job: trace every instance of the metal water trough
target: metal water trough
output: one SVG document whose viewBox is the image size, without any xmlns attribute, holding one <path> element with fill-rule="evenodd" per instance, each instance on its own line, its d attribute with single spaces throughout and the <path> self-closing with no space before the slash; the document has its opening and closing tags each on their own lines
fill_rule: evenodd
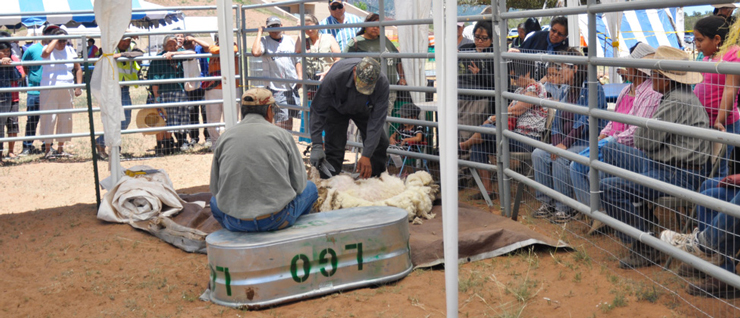
<svg viewBox="0 0 740 318">
<path fill-rule="evenodd" d="M 280 231 L 256 233 L 243 233 L 220 230 L 206 237 L 208 259 L 211 275 L 208 291 L 203 295 L 216 304 L 238 308 L 257 309 L 343 290 L 379 284 L 400 279 L 408 274 L 412 269 L 409 246 L 409 231 L 406 210 L 390 207 L 362 207 L 311 214 L 299 218 L 294 226 Z"/>
</svg>

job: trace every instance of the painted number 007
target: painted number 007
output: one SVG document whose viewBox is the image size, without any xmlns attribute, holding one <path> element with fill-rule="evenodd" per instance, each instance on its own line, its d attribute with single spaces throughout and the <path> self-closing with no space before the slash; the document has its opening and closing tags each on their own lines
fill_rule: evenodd
<svg viewBox="0 0 740 318">
<path fill-rule="evenodd" d="M 304 254 L 298 254 L 292 259 L 290 269 L 293 280 L 298 283 L 306 282 L 310 274 L 311 266 L 308 256 Z M 318 262 L 321 265 L 320 272 L 323 276 L 328 277 L 332 276 L 337 272 L 338 260 L 336 252 L 330 248 L 320 251 Z M 358 243 L 354 244 L 349 244 L 345 245 L 345 250 L 357 250 L 357 256 L 358 270 L 362 270 L 363 266 L 362 243 Z M 302 261 L 301 275 L 299 275 L 298 260 Z M 331 270 L 327 271 L 326 266 L 329 262 L 331 265 Z"/>
</svg>

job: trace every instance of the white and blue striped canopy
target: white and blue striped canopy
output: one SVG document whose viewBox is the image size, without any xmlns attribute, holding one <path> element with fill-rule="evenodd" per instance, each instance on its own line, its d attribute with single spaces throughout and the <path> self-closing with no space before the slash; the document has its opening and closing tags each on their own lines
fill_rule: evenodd
<svg viewBox="0 0 740 318">
<path fill-rule="evenodd" d="M 619 53 L 615 54 L 612 45 L 612 37 L 607 27 L 608 23 L 605 16 L 598 14 L 596 20 L 597 39 L 599 43 L 597 50 L 597 56 L 612 57 L 619 57 L 629 54 L 628 50 L 638 42 L 643 42 L 655 48 L 663 45 L 683 49 L 682 32 L 683 28 L 677 28 L 676 23 L 676 8 L 665 8 L 661 9 L 642 10 L 624 11 L 622 17 L 620 35 Z M 587 23 L 587 15 L 580 15 L 579 20 L 582 34 L 586 39 L 588 34 Z"/>
<path fill-rule="evenodd" d="M 5 25 L 11 27 L 19 27 L 20 25 L 31 26 L 41 25 L 47 22 L 51 24 L 66 24 L 70 22 L 74 22 L 88 26 L 95 26 L 95 17 L 93 11 L 93 6 L 94 0 L 0 0 L 0 5 L 3 9 L 0 13 L 0 25 Z M 161 21 L 174 18 L 177 21 L 176 13 L 168 11 L 164 7 L 141 0 L 132 0 L 132 9 L 150 9 L 159 11 L 135 11 L 132 15 L 132 21 L 142 20 L 151 21 Z"/>
</svg>

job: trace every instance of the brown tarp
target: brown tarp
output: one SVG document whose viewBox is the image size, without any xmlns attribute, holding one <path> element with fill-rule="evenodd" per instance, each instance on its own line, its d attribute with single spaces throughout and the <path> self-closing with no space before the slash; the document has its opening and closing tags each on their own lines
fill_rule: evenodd
<svg viewBox="0 0 740 318">
<path fill-rule="evenodd" d="M 461 262 L 470 262 L 502 255 L 530 245 L 543 245 L 562 248 L 569 247 L 563 242 L 532 231 L 528 227 L 510 219 L 468 205 L 460 204 L 458 211 L 458 257 Z M 433 220 L 426 220 L 420 225 L 410 225 L 410 242 L 412 262 L 415 268 L 432 266 L 444 263 L 443 244 L 442 211 L 441 206 L 435 206 L 431 212 L 438 214 Z"/>
<path fill-rule="evenodd" d="M 563 248 L 566 244 L 533 231 L 521 224 L 504 217 L 467 205 L 460 205 L 458 212 L 459 235 L 458 240 L 458 253 L 461 261 L 468 262 L 499 256 L 530 245 L 544 245 Z M 197 204 L 185 204 L 183 211 L 172 217 L 165 217 L 131 224 L 135 228 L 146 231 L 167 242 L 188 252 L 206 253 L 205 236 L 222 228 L 213 217 L 209 205 L 204 208 Z M 441 206 L 435 206 L 431 212 L 438 214 L 433 220 L 425 220 L 423 224 L 417 225 L 410 224 L 410 244 L 412 264 L 416 267 L 429 267 L 443 263 L 443 245 L 442 212 Z M 211 197 L 209 192 L 189 195 L 180 194 L 181 198 L 187 202 L 203 201 L 208 203 Z"/>
</svg>

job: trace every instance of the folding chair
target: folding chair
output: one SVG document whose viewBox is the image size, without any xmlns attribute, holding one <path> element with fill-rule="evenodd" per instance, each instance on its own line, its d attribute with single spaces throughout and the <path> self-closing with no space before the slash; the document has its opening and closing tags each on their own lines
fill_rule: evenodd
<svg viewBox="0 0 740 318">
<path fill-rule="evenodd" d="M 427 145 L 426 141 L 415 143 L 410 143 L 405 146 L 408 146 L 404 150 L 408 152 L 413 152 L 424 153 L 425 148 Z M 401 177 L 407 162 L 413 160 L 415 161 L 419 159 L 412 158 L 408 158 L 408 156 L 403 156 L 403 160 L 397 177 Z M 428 172 L 429 172 L 428 164 L 426 159 L 421 159 L 423 164 L 423 168 Z"/>
</svg>

